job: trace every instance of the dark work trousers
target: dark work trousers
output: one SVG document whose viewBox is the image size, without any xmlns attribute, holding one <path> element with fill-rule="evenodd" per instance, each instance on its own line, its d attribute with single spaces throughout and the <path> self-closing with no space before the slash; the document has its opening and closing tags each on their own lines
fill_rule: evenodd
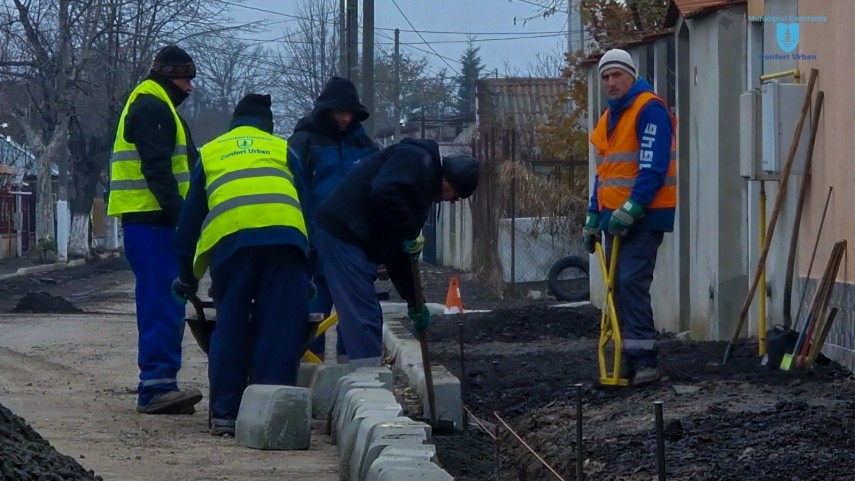
<svg viewBox="0 0 855 481">
<path fill-rule="evenodd" d="M 350 364 L 356 367 L 377 367 L 381 366 L 382 346 L 382 312 L 374 285 L 376 266 L 370 262 L 362 248 L 339 239 L 317 225 L 314 239 L 319 255 L 323 260 L 323 267 L 330 291 L 339 319 L 338 326 Z"/>
<path fill-rule="evenodd" d="M 135 276 L 135 297 L 138 333 L 138 364 L 139 368 L 138 405 L 146 406 L 154 395 L 177 390 L 177 374 L 181 367 L 182 353 L 181 347 L 184 331 L 184 301 L 178 299 L 172 292 L 172 282 L 178 275 L 178 260 L 174 253 L 175 229 L 165 225 L 129 224 L 123 226 L 125 256 Z"/>
<path fill-rule="evenodd" d="M 322 313 L 326 319 L 329 316 L 333 307 L 333 303 L 328 284 L 323 274 L 322 267 L 316 251 L 311 257 L 309 261 L 310 268 L 313 274 L 313 278 L 317 291 L 317 296 L 314 300 L 310 302 L 310 313 Z M 326 335 L 318 335 L 310 346 L 310 350 L 324 360 L 326 339 Z M 337 355 L 345 355 L 345 351 L 340 330 L 337 334 Z"/>
<path fill-rule="evenodd" d="M 663 239 L 664 233 L 660 231 L 632 231 L 621 239 L 618 251 L 618 259 L 617 278 L 615 284 L 615 305 L 620 325 L 624 351 L 634 367 L 656 367 L 657 363 L 655 342 L 658 334 L 655 327 L 651 302 L 650 289 L 653 279 L 658 249 Z M 609 266 L 613 236 L 606 234 L 606 262 Z"/>
<path fill-rule="evenodd" d="M 306 345 L 309 326 L 308 295 L 308 281 L 305 255 L 298 247 L 274 245 L 241 248 L 225 261 L 211 270 L 212 294 L 217 314 L 216 326 L 213 332 L 209 352 L 209 377 L 212 418 L 224 425 L 236 419 L 244 390 L 248 384 L 295 385 L 298 368 Z"/>
</svg>

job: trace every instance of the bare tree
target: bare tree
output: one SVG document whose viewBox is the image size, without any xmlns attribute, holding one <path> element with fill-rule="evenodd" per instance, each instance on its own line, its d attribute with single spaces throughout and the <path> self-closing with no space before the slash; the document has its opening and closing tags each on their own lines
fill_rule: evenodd
<svg viewBox="0 0 855 481">
<path fill-rule="evenodd" d="M 189 50 L 198 64 L 204 66 L 204 75 L 200 76 L 192 96 L 187 102 L 187 121 L 193 132 L 194 140 L 199 146 L 223 133 L 227 128 L 235 105 L 246 93 L 269 93 L 274 89 L 277 79 L 270 65 L 273 55 L 266 46 L 238 39 L 231 36 L 210 35 L 195 38 L 189 45 Z M 281 100 L 274 97 L 274 102 Z"/>
<path fill-rule="evenodd" d="M 311 109 L 313 101 L 320 93 L 326 81 L 337 73 L 339 62 L 339 35 L 338 0 L 301 0 L 295 27 L 285 29 L 282 41 L 283 48 L 277 53 L 274 74 L 278 77 L 279 95 L 285 102 L 283 106 L 284 114 L 293 121 L 297 119 Z"/>
<path fill-rule="evenodd" d="M 57 198 L 62 206 L 70 198 L 73 221 L 68 249 L 72 255 L 88 255 L 89 215 L 99 174 L 106 166 L 120 112 L 127 94 L 146 72 L 157 49 L 166 43 L 182 42 L 197 36 L 246 26 L 225 26 L 225 4 L 219 1 L 191 0 L 61 0 L 54 2 L 14 0 L 0 9 L 0 40 L 5 45 L 0 51 L 0 81 L 24 81 L 28 99 L 16 102 L 10 95 L 3 99 L 24 131 L 37 157 L 37 238 L 52 236 L 54 229 L 54 219 L 51 169 L 56 169 L 58 180 Z M 74 181 L 70 196 L 68 178 L 70 170 Z M 60 247 L 66 239 L 58 239 Z"/>
</svg>

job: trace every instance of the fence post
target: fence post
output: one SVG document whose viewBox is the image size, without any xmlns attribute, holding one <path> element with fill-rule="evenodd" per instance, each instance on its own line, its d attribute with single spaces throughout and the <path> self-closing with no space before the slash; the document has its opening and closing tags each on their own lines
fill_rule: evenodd
<svg viewBox="0 0 855 481">
<path fill-rule="evenodd" d="M 514 293 L 516 289 L 516 279 L 515 275 L 516 267 L 516 253 L 515 249 L 516 245 L 515 241 L 516 231 L 515 227 L 516 223 L 516 166 L 515 145 L 516 139 L 515 130 L 510 130 L 510 157 L 512 169 L 511 190 L 511 263 L 511 286 Z"/>
</svg>

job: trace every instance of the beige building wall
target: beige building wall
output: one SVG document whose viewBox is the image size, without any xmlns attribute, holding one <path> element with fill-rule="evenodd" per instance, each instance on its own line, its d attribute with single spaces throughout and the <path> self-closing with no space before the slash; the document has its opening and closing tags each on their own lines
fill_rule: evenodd
<svg viewBox="0 0 855 481">
<path fill-rule="evenodd" d="M 855 162 L 852 157 L 855 144 L 855 97 L 852 92 L 855 64 L 852 50 L 855 45 L 855 33 L 852 29 L 852 21 L 855 17 L 855 1 L 843 0 L 799 0 L 798 16 L 827 17 L 826 22 L 799 22 L 800 36 L 797 50 L 801 55 L 816 56 L 815 60 L 799 60 L 799 67 L 806 83 L 811 68 L 818 69 L 817 91 L 824 91 L 824 103 L 813 158 L 811 182 L 805 205 L 799 240 L 799 276 L 805 278 L 829 186 L 834 188 L 811 274 L 803 312 L 807 311 L 815 286 L 827 263 L 833 245 L 837 240 L 848 239 L 849 251 L 840 269 L 831 304 L 841 308 L 824 350 L 826 354 L 850 367 L 855 367 L 855 339 L 853 335 L 853 314 L 855 307 L 855 269 L 855 256 L 851 250 L 855 241 L 855 187 Z"/>
</svg>

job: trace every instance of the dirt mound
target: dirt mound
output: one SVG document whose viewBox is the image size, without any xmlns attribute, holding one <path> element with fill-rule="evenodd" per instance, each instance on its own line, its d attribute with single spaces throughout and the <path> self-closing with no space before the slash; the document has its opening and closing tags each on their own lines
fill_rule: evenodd
<svg viewBox="0 0 855 481">
<path fill-rule="evenodd" d="M 464 323 L 464 341 L 467 345 L 491 342 L 525 343 L 545 339 L 592 338 L 599 336 L 599 326 L 598 309 L 591 307 L 574 309 L 553 307 L 541 303 L 521 307 L 455 315 L 433 316 L 429 332 L 430 342 L 457 342 L 459 330 L 458 323 Z"/>
<path fill-rule="evenodd" d="M 20 481 L 102 481 L 101 477 L 85 469 L 71 457 L 59 453 L 21 418 L 13 414 L 5 406 L 0 405 L 0 479 Z"/>
<path fill-rule="evenodd" d="M 855 459 L 852 418 L 855 413 L 855 403 L 848 401 L 827 405 L 811 405 L 803 401 L 780 401 L 771 409 L 763 412 L 743 411 L 724 403 L 709 405 L 705 412 L 688 416 L 680 420 L 670 419 L 666 410 L 665 450 L 667 479 L 696 481 L 755 480 L 759 481 L 853 479 L 853 463 Z M 648 428 L 615 430 L 607 434 L 585 435 L 583 442 L 586 478 L 607 481 L 651 480 L 657 475 L 655 430 L 651 420 Z M 517 423 L 518 432 L 532 432 L 525 437 L 532 447 L 552 463 L 554 469 L 569 476 L 575 472 L 575 421 L 572 406 L 564 405 L 528 415 Z M 547 469 L 529 455 L 524 455 L 516 440 L 506 433 L 502 440 L 503 445 L 510 447 L 511 455 L 504 458 L 503 472 L 508 473 L 507 479 L 532 480 L 547 479 L 551 476 Z"/>
<path fill-rule="evenodd" d="M 20 299 L 15 307 L 9 312 L 16 313 L 59 313 L 68 314 L 83 313 L 84 311 L 76 307 L 64 298 L 40 291 L 29 291 Z"/>
<path fill-rule="evenodd" d="M 653 419 L 653 400 L 665 401 L 665 423 L 670 422 L 667 445 L 668 479 L 692 480 L 855 479 L 855 422 L 847 421 L 855 416 L 855 388 L 848 370 L 827 360 L 810 370 L 785 372 L 761 366 L 756 341 L 738 344 L 728 364 L 720 365 L 727 342 L 692 342 L 665 335 L 659 342 L 660 366 L 666 376 L 660 383 L 642 388 L 597 389 L 598 365 L 597 358 L 598 310 L 531 307 L 457 316 L 438 316 L 430 329 L 433 359 L 461 377 L 457 339 L 458 322 L 464 322 L 466 359 L 466 406 L 487 423 L 495 423 L 495 410 L 567 479 L 573 478 L 575 469 L 575 383 L 584 383 L 586 479 L 609 480 L 648 480 L 656 475 L 656 446 Z M 494 479 L 494 447 L 490 439 L 474 427 L 465 433 L 435 438 L 441 463 L 460 481 Z M 552 475 L 503 428 L 501 455 L 502 480 L 548 480 Z"/>
</svg>

